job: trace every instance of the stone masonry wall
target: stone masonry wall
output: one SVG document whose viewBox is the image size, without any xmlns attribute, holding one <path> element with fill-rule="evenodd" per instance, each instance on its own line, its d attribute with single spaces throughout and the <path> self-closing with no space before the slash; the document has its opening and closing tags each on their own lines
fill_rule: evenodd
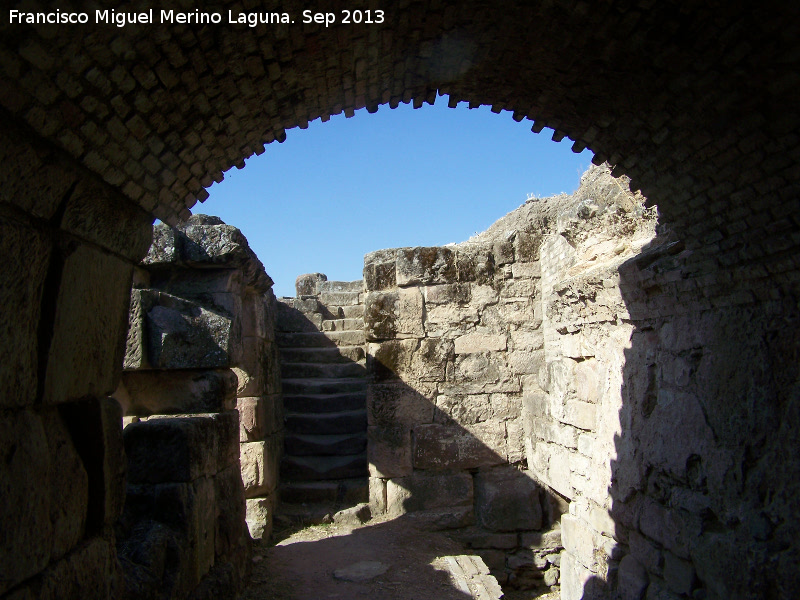
<svg viewBox="0 0 800 600">
<path fill-rule="evenodd" d="M 729 294 L 736 281 L 717 270 L 727 260 L 724 248 L 712 237 L 703 248 L 687 249 L 674 233 L 656 223 L 656 208 L 642 209 L 641 198 L 630 193 L 624 179 L 610 179 L 606 169 L 592 169 L 557 219 L 556 230 L 545 238 L 541 248 L 544 356 L 537 383 L 526 389 L 523 407 L 528 465 L 538 479 L 570 501 L 569 513 L 561 518 L 564 550 L 561 560 L 562 598 L 568 600 L 615 597 L 640 599 L 792 597 L 798 583 L 798 555 L 791 542 L 799 532 L 791 498 L 798 498 L 798 459 L 785 454 L 798 434 L 791 424 L 796 415 L 798 347 L 787 328 L 797 323 L 796 312 L 775 288 Z M 746 278 L 765 268 L 753 262 L 741 276 Z"/>
<path fill-rule="evenodd" d="M 373 511 L 394 516 L 421 511 L 436 527 L 465 528 L 459 535 L 481 553 L 501 583 L 554 585 L 558 580 L 559 532 L 538 533 L 549 529 L 559 516 L 558 502 L 543 492 L 526 469 L 522 407 L 523 393 L 531 379 L 535 380 L 544 358 L 540 305 L 540 271 L 537 234 L 514 230 L 493 241 L 469 243 L 453 247 L 422 247 L 381 250 L 365 257 L 365 327 L 368 344 L 368 448 L 370 468 L 370 497 Z"/>
<path fill-rule="evenodd" d="M 177 229 L 162 225 L 155 227 L 153 245 L 137 272 L 131 302 L 125 369 L 115 396 L 123 407 L 126 425 L 124 434 L 130 474 L 126 509 L 118 529 L 128 588 L 142 597 L 164 592 L 171 597 L 229 595 L 239 587 L 247 568 L 247 524 L 253 537 L 270 535 L 281 446 L 282 419 L 279 378 L 273 331 L 275 298 L 271 291 L 271 281 L 239 231 L 216 218 L 197 214 Z M 180 547 L 178 563 L 169 561 L 169 548 Z M 161 547 L 164 552 L 143 551 L 143 547 Z"/>
<path fill-rule="evenodd" d="M 619 290 L 619 267 L 655 237 L 656 210 L 643 208 L 641 200 L 599 168 L 586 173 L 582 185 L 557 218 L 555 231 L 544 238 L 541 249 L 543 313 L 544 359 L 537 382 L 526 390 L 524 406 L 527 457 L 530 467 L 538 479 L 570 501 L 570 512 L 562 517 L 562 599 L 583 599 L 588 572 L 606 577 L 610 565 L 619 560 L 614 519 L 610 516 L 612 471 L 609 457 L 615 456 L 614 435 L 619 432 L 624 352 L 634 328 Z"/>
<path fill-rule="evenodd" d="M 0 265 L 0 334 L 3 340 L 0 380 L 0 598 L 82 599 L 111 597 L 119 592 L 121 579 L 117 562 L 113 524 L 121 513 L 125 495 L 126 473 L 119 404 L 107 398 L 117 385 L 123 357 L 127 307 L 133 269 L 147 251 L 150 242 L 152 217 L 53 147 L 39 142 L 33 133 L 0 115 L 0 146 L 12 150 L 14 159 L 4 160 L 0 175 L 0 246 L 4 259 Z"/>
</svg>

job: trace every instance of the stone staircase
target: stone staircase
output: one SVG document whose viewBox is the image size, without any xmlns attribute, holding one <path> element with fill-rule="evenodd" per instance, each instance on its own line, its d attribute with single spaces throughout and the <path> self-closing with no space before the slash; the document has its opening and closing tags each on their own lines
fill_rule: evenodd
<svg viewBox="0 0 800 600">
<path fill-rule="evenodd" d="M 325 282 L 321 282 L 318 295 L 279 299 L 276 339 L 280 354 L 285 416 L 285 438 L 280 480 L 281 515 L 312 521 L 368 499 L 366 440 L 366 380 L 362 282 Z"/>
</svg>

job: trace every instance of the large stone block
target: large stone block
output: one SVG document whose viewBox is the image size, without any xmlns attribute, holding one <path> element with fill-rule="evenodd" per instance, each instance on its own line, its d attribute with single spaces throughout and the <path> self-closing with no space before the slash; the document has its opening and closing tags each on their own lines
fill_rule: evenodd
<svg viewBox="0 0 800 600">
<path fill-rule="evenodd" d="M 218 520 L 218 510 L 226 510 L 225 506 L 217 507 L 214 479 L 209 477 L 201 477 L 189 484 L 176 484 L 157 487 L 172 488 L 166 495 L 175 502 L 176 518 L 172 522 L 173 526 L 180 524 L 180 530 L 186 531 L 187 553 L 182 557 L 185 562 L 181 569 L 181 574 L 185 579 L 188 587 L 197 585 L 213 566 L 216 553 L 216 535 Z M 227 500 L 221 497 L 223 503 Z"/>
<path fill-rule="evenodd" d="M 424 318 L 424 306 L 422 294 L 418 287 L 412 287 L 408 288 L 399 288 L 398 293 L 397 316 L 395 320 L 395 333 L 397 338 L 418 338 L 424 336 L 423 320 Z"/>
<path fill-rule="evenodd" d="M 495 259 L 491 248 L 480 246 L 473 247 L 462 247 L 458 249 L 456 261 L 459 282 L 474 282 L 478 284 L 485 284 L 490 283 L 494 280 L 495 266 Z"/>
<path fill-rule="evenodd" d="M 142 589 L 155 589 L 172 597 L 187 597 L 213 565 L 215 559 L 218 510 L 225 510 L 225 505 L 217 506 L 214 478 L 201 477 L 190 483 L 132 484 L 128 489 L 124 514 L 118 525 L 120 556 L 125 566 L 126 585 L 129 595 L 133 592 L 138 596 L 151 597 L 155 592 L 142 593 Z"/>
<path fill-rule="evenodd" d="M 322 327 L 322 314 L 315 312 L 306 313 L 294 307 L 294 301 L 290 302 L 278 301 L 276 304 L 276 320 L 275 327 L 277 331 L 288 332 L 313 332 L 320 331 Z"/>
<path fill-rule="evenodd" d="M 422 291 L 426 305 L 470 304 L 471 295 L 471 286 L 467 283 L 455 283 L 451 284 L 444 284 L 423 287 Z"/>
<path fill-rule="evenodd" d="M 699 536 L 702 530 L 701 518 L 686 511 L 668 508 L 649 498 L 642 504 L 639 526 L 642 533 L 679 557 L 686 559 L 690 558 L 690 550 L 694 542 Z"/>
<path fill-rule="evenodd" d="M 242 315 L 242 298 L 244 294 L 242 289 L 241 272 L 233 269 L 210 270 L 190 269 L 167 270 L 150 272 L 150 288 L 196 303 L 213 312 L 219 312 L 230 315 Z"/>
<path fill-rule="evenodd" d="M 76 187 L 65 206 L 61 224 L 62 229 L 129 259 L 136 264 L 146 255 L 151 244 L 153 217 L 144 210 L 105 184 L 91 183 L 84 178 Z"/>
<path fill-rule="evenodd" d="M 273 522 L 275 498 L 274 494 L 267 497 L 255 498 L 250 498 L 246 500 L 246 523 L 250 536 L 255 540 L 267 540 L 271 537 Z"/>
<path fill-rule="evenodd" d="M 262 440 L 269 433 L 273 432 L 267 417 L 268 409 L 271 416 L 274 415 L 274 409 L 271 402 L 268 398 L 256 397 L 237 398 L 237 409 L 239 413 L 239 438 L 240 442 L 248 442 Z"/>
<path fill-rule="evenodd" d="M 371 292 L 366 295 L 365 302 L 365 310 L 364 319 L 366 340 L 371 341 L 389 340 L 396 337 L 397 331 L 397 320 L 399 316 L 399 295 L 397 291 L 391 292 Z"/>
<path fill-rule="evenodd" d="M 17 127 L 4 117 L 0 131 L 0 161 L 5 167 L 0 173 L 0 202 L 18 207 L 30 214 L 48 220 L 53 217 L 59 206 L 82 174 L 71 163 L 64 159 L 63 152 L 44 142 L 37 136 L 31 135 L 30 129 Z"/>
<path fill-rule="evenodd" d="M 435 419 L 437 423 L 467 425 L 485 421 L 491 418 L 492 414 L 491 403 L 488 394 L 473 394 L 452 396 L 448 395 L 439 395 L 436 399 L 436 412 Z"/>
<path fill-rule="evenodd" d="M 453 381 L 458 384 L 462 383 L 483 385 L 496 383 L 506 376 L 506 367 L 505 362 L 499 354 L 488 352 L 476 352 L 456 356 Z"/>
<path fill-rule="evenodd" d="M 0 358 L 0 406 L 9 407 L 33 404 L 36 398 L 38 378 L 38 330 L 42 297 L 51 251 L 51 242 L 44 233 L 4 218 L 0 223 L 0 250 L 4 259 L 0 264 L 0 278 L 3 282 L 0 292 L 0 338 L 3 342 Z"/>
<path fill-rule="evenodd" d="M 416 284 L 424 284 L 451 283 L 456 281 L 458 275 L 454 251 L 445 247 L 416 247 L 399 249 L 397 253 L 396 272 L 398 286 L 404 287 Z"/>
<path fill-rule="evenodd" d="M 410 374 L 414 381 L 433 383 L 444 381 L 446 378 L 448 365 L 453 361 L 453 341 L 446 339 L 425 338 L 419 341 L 419 346 L 414 350 L 410 367 Z"/>
<path fill-rule="evenodd" d="M 229 369 L 219 370 L 153 370 L 129 371 L 123 373 L 120 385 L 113 396 L 123 408 L 125 415 L 184 414 L 217 412 L 234 408 L 238 380 L 235 373 Z"/>
<path fill-rule="evenodd" d="M 399 379 L 404 379 L 412 374 L 412 358 L 419 345 L 419 341 L 415 339 L 406 339 L 402 340 L 389 340 L 378 344 L 372 343 L 368 345 L 367 370 L 375 382 L 381 382 Z"/>
<path fill-rule="evenodd" d="M 454 350 L 457 355 L 474 353 L 479 352 L 492 352 L 505 351 L 507 346 L 507 339 L 505 334 L 491 334 L 485 333 L 473 332 L 468 334 L 455 338 L 455 342 Z"/>
<path fill-rule="evenodd" d="M 104 398 L 97 401 L 98 416 L 101 424 L 102 436 L 102 453 L 98 452 L 96 446 L 93 452 L 95 461 L 100 465 L 102 471 L 103 495 L 103 521 L 107 526 L 112 524 L 121 516 L 124 506 L 127 481 L 127 458 L 125 454 L 123 434 L 121 425 L 122 417 L 122 409 L 118 402 L 109 398 Z"/>
<path fill-rule="evenodd" d="M 423 385 L 417 385 L 415 389 L 404 383 L 372 384 L 368 385 L 367 398 L 368 420 L 370 424 L 382 427 L 390 427 L 401 425 L 409 427 L 422 423 L 432 423 L 434 416 L 434 403 L 430 398 L 435 390 L 429 389 Z"/>
<path fill-rule="evenodd" d="M 131 483 L 189 482 L 205 475 L 210 476 L 236 462 L 239 444 L 238 414 L 235 410 L 217 414 L 196 415 L 181 417 L 159 417 L 127 425 L 123 434 L 129 469 L 128 475 Z"/>
<path fill-rule="evenodd" d="M 232 368 L 238 379 L 237 396 L 241 397 L 277 394 L 281 392 L 281 372 L 278 346 L 274 343 L 258 338 L 246 338 L 245 348 L 246 360 L 242 361 L 239 365 Z"/>
<path fill-rule="evenodd" d="M 251 498 L 270 494 L 274 491 L 277 485 L 279 469 L 279 464 L 282 448 L 282 436 L 276 435 L 266 440 L 241 444 L 241 475 L 244 486 L 245 496 Z"/>
<path fill-rule="evenodd" d="M 608 564 L 611 557 L 610 549 L 614 546 L 613 541 L 597 532 L 582 519 L 571 515 L 562 515 L 562 538 L 565 550 L 585 567 L 593 572 L 602 576 L 607 574 Z"/>
<path fill-rule="evenodd" d="M 380 478 L 370 477 L 368 481 L 368 497 L 371 514 L 374 516 L 385 514 L 387 509 L 386 502 L 386 494 L 387 480 Z"/>
<path fill-rule="evenodd" d="M 542 510 L 540 500 L 540 489 L 528 472 L 518 470 L 513 468 L 497 468 L 486 471 L 480 471 L 475 478 L 476 517 L 479 524 L 492 531 L 538 530 L 542 525 Z"/>
<path fill-rule="evenodd" d="M 41 419 L 30 410 L 18 410 L 4 412 L 0 418 L 0 464 L 0 512 L 4 523 L 0 530 L 0 594 L 45 568 L 49 561 L 52 545 L 53 524 L 51 520 L 51 504 L 51 452 Z"/>
<path fill-rule="evenodd" d="M 459 508 L 467 508 L 471 513 L 473 502 L 473 483 L 472 476 L 468 473 L 444 473 L 428 474 L 416 472 L 408 477 L 390 479 L 387 483 L 387 512 L 392 516 L 398 516 L 410 512 L 444 509 L 451 510 L 453 514 L 457 513 Z"/>
<path fill-rule="evenodd" d="M 366 291 L 378 291 L 393 288 L 397 286 L 396 273 L 396 261 L 397 249 L 389 249 L 369 253 L 365 256 L 363 274 Z"/>
<path fill-rule="evenodd" d="M 582 430 L 594 430 L 596 426 L 597 414 L 597 405 L 575 400 L 568 400 L 564 407 L 564 414 L 561 420 L 566 423 Z"/>
<path fill-rule="evenodd" d="M 519 394 L 497 393 L 490 394 L 491 413 L 492 417 L 498 420 L 518 419 L 521 415 L 522 407 L 522 399 Z"/>
<path fill-rule="evenodd" d="M 272 284 L 271 279 L 267 276 L 261 263 L 250 248 L 244 235 L 235 227 L 227 225 L 219 218 L 196 213 L 176 228 L 170 228 L 164 224 L 157 225 L 153 231 L 153 242 L 147 255 L 143 260 L 143 264 L 157 269 L 179 265 L 203 268 L 233 268 L 241 270 L 244 284 L 264 293 Z"/>
<path fill-rule="evenodd" d="M 433 305 L 426 308 L 425 330 L 429 337 L 444 337 L 453 338 L 473 330 L 480 320 L 479 309 L 471 304 L 466 306 L 447 304 L 443 305 Z"/>
<path fill-rule="evenodd" d="M 513 373 L 523 375 L 532 375 L 537 374 L 544 362 L 544 350 L 532 351 L 517 351 L 509 352 L 507 356 L 508 362 L 508 366 Z"/>
<path fill-rule="evenodd" d="M 505 421 L 506 431 L 506 445 L 507 459 L 509 463 L 521 463 L 525 458 L 525 435 L 524 426 L 521 418 L 519 419 L 512 419 Z"/>
<path fill-rule="evenodd" d="M 213 479 L 216 515 L 215 514 L 216 527 L 214 536 L 215 544 L 215 562 L 220 563 L 222 558 L 234 556 L 240 548 L 247 545 L 248 537 L 246 519 L 246 506 L 243 485 L 239 465 L 230 465 L 216 475 Z"/>
<path fill-rule="evenodd" d="M 161 369 L 222 368 L 235 364 L 236 347 L 241 344 L 240 333 L 234 326 L 234 320 L 230 314 L 212 311 L 196 303 L 161 292 L 142 293 L 142 301 L 148 303 L 148 308 L 144 309 L 148 366 Z"/>
<path fill-rule="evenodd" d="M 596 359 L 588 359 L 576 364 L 574 368 L 574 384 L 578 400 L 591 403 L 597 403 L 600 399 L 601 387 L 600 387 L 602 367 Z"/>
<path fill-rule="evenodd" d="M 95 537 L 82 544 L 63 559 L 50 566 L 41 576 L 41 586 L 36 597 L 42 600 L 81 600 L 85 598 L 111 598 L 114 588 L 116 568 L 116 555 L 113 543 L 107 539 Z"/>
<path fill-rule="evenodd" d="M 241 329 L 243 337 L 251 336 L 266 339 L 271 339 L 270 335 L 273 325 L 272 323 L 268 323 L 268 316 L 269 312 L 267 304 L 271 301 L 266 294 L 247 293 L 242 300 L 241 317 Z"/>
<path fill-rule="evenodd" d="M 327 275 L 320 273 L 310 273 L 301 275 L 296 278 L 295 285 L 296 294 L 298 298 L 302 296 L 311 296 L 319 294 L 321 290 L 321 284 L 327 281 Z"/>
<path fill-rule="evenodd" d="M 89 503 L 89 478 L 68 430 L 57 410 L 51 409 L 42 415 L 42 423 L 45 429 L 50 456 L 50 520 L 52 524 L 51 538 L 43 541 L 52 543 L 51 560 L 62 557 L 77 544 L 84 535 Z"/>
<path fill-rule="evenodd" d="M 412 474 L 411 432 L 409 428 L 401 425 L 385 427 L 370 426 L 367 430 L 368 442 L 368 456 L 370 477 L 388 478 L 403 477 Z"/>
<path fill-rule="evenodd" d="M 103 397 L 113 392 L 116 386 L 115 375 L 119 374 L 123 359 L 126 318 L 133 266 L 115 257 L 82 245 L 68 252 L 65 258 L 57 297 L 52 339 L 48 355 L 44 389 L 45 403 L 59 403 L 88 396 Z"/>
<path fill-rule="evenodd" d="M 567 552 L 562 552 L 561 557 L 561 573 L 560 577 L 561 587 L 561 600 L 586 600 L 587 596 L 592 588 L 592 583 L 596 578 L 596 574 L 585 567 L 571 554 Z M 601 598 L 604 596 L 597 596 L 591 595 L 590 598 Z"/>
<path fill-rule="evenodd" d="M 417 426 L 414 430 L 414 467 L 418 469 L 440 470 L 447 469 L 467 469 L 500 464 L 506 462 L 505 427 L 503 422 L 489 421 L 473 425 L 469 429 L 456 425 L 446 425 L 434 424 Z"/>
</svg>

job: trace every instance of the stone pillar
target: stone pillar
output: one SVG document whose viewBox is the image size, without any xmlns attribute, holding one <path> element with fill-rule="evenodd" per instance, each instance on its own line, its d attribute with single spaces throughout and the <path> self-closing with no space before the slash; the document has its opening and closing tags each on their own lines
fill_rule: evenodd
<svg viewBox="0 0 800 600">
<path fill-rule="evenodd" d="M 142 580 L 146 573 L 164 573 L 163 582 L 155 582 L 160 589 L 170 585 L 176 595 L 214 596 L 216 588 L 239 589 L 247 570 L 248 540 L 246 521 L 254 537 L 269 535 L 280 445 L 280 392 L 273 332 L 274 302 L 270 280 L 239 230 L 214 217 L 195 215 L 179 227 L 156 226 L 151 248 L 137 272 L 129 314 L 130 323 L 123 379 L 115 394 L 126 414 L 125 443 L 130 459 L 131 484 L 128 490 L 128 504 L 120 529 L 127 537 L 124 545 L 130 586 L 153 585 Z M 152 560 L 166 560 L 170 553 L 142 553 L 137 550 L 145 536 L 150 547 L 181 547 L 179 562 L 151 564 Z"/>
</svg>

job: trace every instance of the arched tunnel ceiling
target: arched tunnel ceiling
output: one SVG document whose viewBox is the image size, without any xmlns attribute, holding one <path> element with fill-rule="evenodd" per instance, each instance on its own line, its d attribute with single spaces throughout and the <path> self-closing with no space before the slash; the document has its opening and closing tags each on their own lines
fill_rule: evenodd
<svg viewBox="0 0 800 600">
<path fill-rule="evenodd" d="M 533 121 L 534 132 L 546 126 L 575 141 L 575 150 L 587 147 L 628 175 L 671 220 L 691 212 L 694 221 L 715 196 L 753 187 L 753 182 L 778 178 L 775 188 L 793 182 L 797 160 L 799 17 L 792 3 L 546 0 L 532 2 L 434 1 L 370 3 L 371 10 L 383 10 L 383 24 L 302 24 L 306 3 L 288 0 L 284 4 L 222 1 L 211 10 L 221 13 L 223 23 L 202 25 L 160 24 L 160 11 L 178 7 L 140 1 L 127 4 L 126 13 L 154 8 L 154 25 L 93 24 L 96 9 L 122 8 L 111 2 L 84 3 L 89 25 L 10 25 L 7 10 L 0 33 L 0 103 L 5 111 L 58 145 L 158 217 L 171 222 L 183 216 L 224 171 L 286 135 L 286 130 L 329 115 L 402 102 L 465 101 Z M 287 12 L 296 23 L 250 26 L 227 24 L 229 10 L 234 16 L 244 10 Z M 343 16 L 340 3 L 320 2 L 313 10 Z M 20 1 L 14 8 L 25 11 L 29 3 Z"/>
</svg>

